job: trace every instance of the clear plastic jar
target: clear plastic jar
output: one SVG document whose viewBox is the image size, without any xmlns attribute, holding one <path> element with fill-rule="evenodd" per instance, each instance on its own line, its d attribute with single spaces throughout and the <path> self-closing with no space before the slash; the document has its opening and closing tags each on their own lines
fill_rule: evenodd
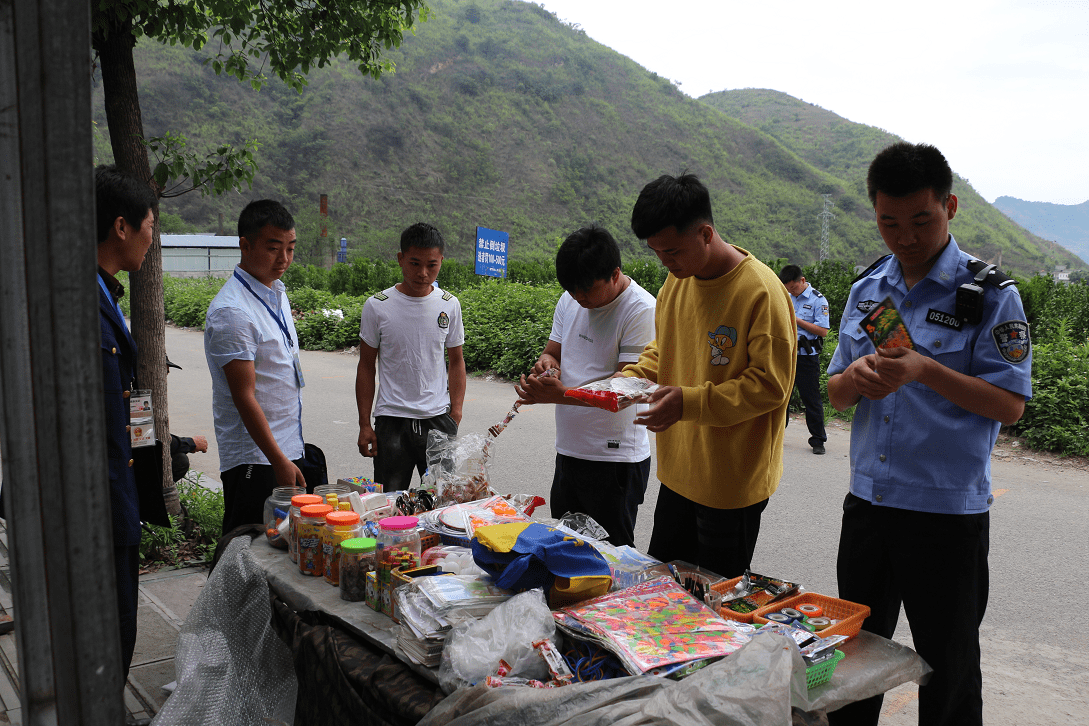
<svg viewBox="0 0 1089 726">
<path fill-rule="evenodd" d="M 305 494 L 305 488 L 292 486 L 290 487 L 276 487 L 265 501 L 263 509 L 263 520 L 265 532 L 269 543 L 273 546 L 282 549 L 288 549 L 288 537 L 281 534 L 279 528 L 284 520 L 288 520 L 293 497 L 300 494 Z"/>
<path fill-rule="evenodd" d="M 298 563 L 298 525 L 301 507 L 309 505 L 322 504 L 322 499 L 320 496 L 302 493 L 292 497 L 290 505 L 289 518 L 289 555 L 292 562 Z"/>
<path fill-rule="evenodd" d="M 379 521 L 379 531 L 377 539 L 378 560 L 377 567 L 378 588 L 383 612 L 391 613 L 392 592 L 391 575 L 393 569 L 409 569 L 420 566 L 421 544 L 418 528 L 418 518 L 414 516 L 396 516 L 385 518 Z"/>
<path fill-rule="evenodd" d="M 346 540 L 341 543 L 341 554 L 339 586 L 341 599 L 352 602 L 365 601 L 367 573 L 376 570 L 376 540 L 372 538 L 365 538 L 361 537 Z"/>
<path fill-rule="evenodd" d="M 314 487 L 313 493 L 324 498 L 326 494 L 331 493 L 337 494 L 338 498 L 342 496 L 346 496 L 351 490 L 347 485 L 336 482 L 330 482 L 330 483 Z"/>
<path fill-rule="evenodd" d="M 326 515 L 333 510 L 326 504 L 311 504 L 301 507 L 297 530 L 299 570 L 302 574 L 321 577 L 324 572 L 322 541 Z"/>
<path fill-rule="evenodd" d="M 361 535 L 360 517 L 357 513 L 345 511 L 333 511 L 326 515 L 323 536 L 323 570 L 325 580 L 330 584 L 335 586 L 339 584 L 342 544 L 345 540 L 357 538 Z"/>
</svg>

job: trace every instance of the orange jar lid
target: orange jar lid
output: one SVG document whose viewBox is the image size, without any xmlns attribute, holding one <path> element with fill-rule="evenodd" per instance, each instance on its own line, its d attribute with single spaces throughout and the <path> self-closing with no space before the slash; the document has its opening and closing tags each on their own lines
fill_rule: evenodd
<svg viewBox="0 0 1089 726">
<path fill-rule="evenodd" d="M 325 501 L 320 496 L 311 494 L 300 494 L 292 497 L 291 502 L 292 505 L 301 509 L 304 506 L 316 504 L 321 504 Z"/>
<path fill-rule="evenodd" d="M 360 518 L 357 512 L 351 511 L 332 511 L 326 515 L 326 522 L 334 526 L 348 526 L 359 523 Z"/>
<path fill-rule="evenodd" d="M 305 517 L 322 518 L 334 510 L 329 505 L 323 504 L 311 504 L 302 507 L 300 510 L 301 515 Z"/>
</svg>

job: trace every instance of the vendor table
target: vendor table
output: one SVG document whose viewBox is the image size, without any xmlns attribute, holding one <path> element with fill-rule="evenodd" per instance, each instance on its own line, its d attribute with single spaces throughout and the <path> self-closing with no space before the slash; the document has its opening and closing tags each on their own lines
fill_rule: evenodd
<svg viewBox="0 0 1089 726">
<path fill-rule="evenodd" d="M 380 699 L 377 723 L 416 723 L 444 698 L 438 686 L 437 670 L 412 663 L 395 645 L 399 626 L 386 616 L 373 611 L 361 602 L 348 602 L 340 599 L 339 590 L 319 578 L 303 576 L 284 551 L 272 548 L 262 537 L 253 542 L 251 552 L 266 575 L 273 597 L 296 615 L 316 617 L 322 627 L 329 628 L 334 635 L 324 635 L 318 640 L 338 643 L 336 629 L 351 635 L 387 667 L 411 672 L 410 695 L 402 699 Z M 794 706 L 808 712 L 835 710 L 848 703 L 882 693 L 903 683 L 922 679 L 931 670 L 911 648 L 865 632 L 839 647 L 848 656 L 839 663 L 830 682 L 793 696 Z M 481 708 L 504 697 L 503 691 L 524 691 L 533 689 L 485 689 L 490 692 L 485 697 L 477 696 L 472 706 L 461 704 L 455 709 L 444 703 L 450 716 L 460 716 L 456 723 L 494 723 L 496 714 L 481 712 L 481 720 L 471 719 L 471 708 Z M 300 646 L 299 627 L 283 625 L 293 615 L 282 608 L 274 608 L 274 622 L 280 612 L 279 632 L 297 652 Z M 296 670 L 300 679 L 299 696 L 316 691 L 305 680 L 316 668 L 296 652 Z M 582 686 L 578 684 L 552 690 L 534 697 L 560 699 L 572 695 Z M 676 683 L 651 677 L 631 677 L 613 681 L 641 683 Z M 296 724 L 320 722 L 319 718 L 307 719 L 308 707 L 297 709 Z M 372 681 L 361 690 L 380 691 L 381 687 Z M 449 699 L 466 700 L 462 688 Z M 323 684 L 319 691 L 328 691 L 331 685 Z M 403 685 L 405 678 L 397 675 L 399 685 Z M 601 690 L 601 685 L 583 684 Z"/>
</svg>

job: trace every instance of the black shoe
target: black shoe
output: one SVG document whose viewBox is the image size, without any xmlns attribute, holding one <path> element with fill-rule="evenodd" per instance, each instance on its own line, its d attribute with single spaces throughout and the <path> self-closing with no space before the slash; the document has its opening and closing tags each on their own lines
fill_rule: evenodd
<svg viewBox="0 0 1089 726">
<path fill-rule="evenodd" d="M 813 454 L 822 455 L 826 453 L 825 447 L 823 443 L 819 443 L 812 446 Z"/>
</svg>

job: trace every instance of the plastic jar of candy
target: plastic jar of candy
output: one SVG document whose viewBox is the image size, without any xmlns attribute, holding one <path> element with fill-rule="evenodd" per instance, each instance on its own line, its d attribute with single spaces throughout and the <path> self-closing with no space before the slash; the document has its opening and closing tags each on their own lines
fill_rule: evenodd
<svg viewBox="0 0 1089 726">
<path fill-rule="evenodd" d="M 320 496 L 302 493 L 303 494 L 297 494 L 291 498 L 289 514 L 289 555 L 292 562 L 298 563 L 298 524 L 301 513 L 301 507 L 309 505 L 322 504 L 322 499 Z"/>
<path fill-rule="evenodd" d="M 297 530 L 298 548 L 298 564 L 301 574 L 321 577 L 324 573 L 324 568 L 322 543 L 325 524 L 325 517 L 333 510 L 326 504 L 311 504 L 301 507 Z"/>
<path fill-rule="evenodd" d="M 305 488 L 292 486 L 290 487 L 276 487 L 265 501 L 263 508 L 263 521 L 267 539 L 272 546 L 282 549 L 288 549 L 288 538 L 280 533 L 279 528 L 283 521 L 289 517 L 292 497 L 301 494 L 305 494 Z"/>
<path fill-rule="evenodd" d="M 342 543 L 346 540 L 359 537 L 361 533 L 360 518 L 358 514 L 353 511 L 333 511 L 326 515 L 323 536 L 323 568 L 325 580 L 330 584 L 335 586 L 339 583 Z"/>
<path fill-rule="evenodd" d="M 421 550 L 419 533 L 417 528 L 418 518 L 414 516 L 396 516 L 385 518 L 379 521 L 379 531 L 377 539 L 378 561 L 377 566 L 379 591 L 380 591 L 384 609 L 392 595 L 391 580 L 392 569 L 411 569 L 419 566 Z"/>
<path fill-rule="evenodd" d="M 346 540 L 341 543 L 341 553 L 339 587 L 341 599 L 352 602 L 358 602 L 365 600 L 366 590 L 367 573 L 376 570 L 376 539 L 360 537 Z"/>
</svg>

